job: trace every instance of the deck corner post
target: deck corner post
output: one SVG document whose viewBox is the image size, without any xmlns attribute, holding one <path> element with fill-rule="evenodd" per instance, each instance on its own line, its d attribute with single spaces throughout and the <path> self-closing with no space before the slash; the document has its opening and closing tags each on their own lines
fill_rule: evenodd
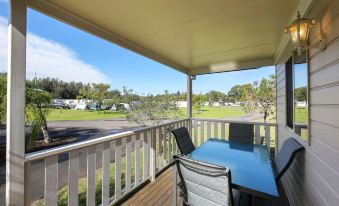
<svg viewBox="0 0 339 206">
<path fill-rule="evenodd" d="M 187 116 L 188 118 L 192 118 L 192 77 L 194 76 L 188 75 L 187 76 Z"/>
<path fill-rule="evenodd" d="M 24 205 L 25 195 L 24 196 L 25 172 L 25 161 L 24 157 L 25 153 L 25 90 L 26 62 L 26 30 L 27 8 L 27 4 L 25 0 L 20 1 L 14 0 L 9 0 L 8 33 L 8 52 L 7 97 L 7 118 L 6 141 L 6 205 L 9 206 Z"/>
</svg>

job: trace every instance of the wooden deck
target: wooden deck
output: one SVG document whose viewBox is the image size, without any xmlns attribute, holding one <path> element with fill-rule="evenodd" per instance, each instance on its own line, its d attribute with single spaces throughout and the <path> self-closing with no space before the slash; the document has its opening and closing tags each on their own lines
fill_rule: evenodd
<svg viewBox="0 0 339 206">
<path fill-rule="evenodd" d="M 136 193 L 130 198 L 121 205 L 126 206 L 132 205 L 145 206 L 163 206 L 172 205 L 172 169 L 170 168 L 166 170 L 165 170 L 161 175 L 157 177 L 156 181 L 152 182 L 151 182 L 144 187 Z"/>
<path fill-rule="evenodd" d="M 167 206 L 172 205 L 172 169 L 170 168 L 165 170 L 161 175 L 157 177 L 156 181 L 150 183 L 145 186 L 128 199 L 121 205 L 126 206 L 135 206 L 133 205 L 142 206 Z M 256 201 L 256 205 L 265 206 L 288 206 L 289 204 L 286 197 L 284 190 L 280 186 L 281 196 L 279 199 L 269 201 L 265 201 L 258 199 Z M 182 205 L 179 197 L 177 205 Z"/>
</svg>

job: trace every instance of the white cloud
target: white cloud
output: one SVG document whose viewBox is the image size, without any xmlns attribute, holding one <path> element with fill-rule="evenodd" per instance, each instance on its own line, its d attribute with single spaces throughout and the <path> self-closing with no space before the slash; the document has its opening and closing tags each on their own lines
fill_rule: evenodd
<svg viewBox="0 0 339 206">
<path fill-rule="evenodd" d="M 35 74 L 39 77 L 49 77 L 58 78 L 64 81 L 71 81 L 94 82 L 99 83 L 97 82 L 111 83 L 111 79 L 109 78 L 96 67 L 87 63 L 80 59 L 75 52 L 70 48 L 57 42 L 44 38 L 32 33 L 27 33 L 27 62 L 26 75 L 28 79 L 34 78 Z M 7 21 L 4 17 L 0 16 L 0 71 L 7 71 Z"/>
</svg>

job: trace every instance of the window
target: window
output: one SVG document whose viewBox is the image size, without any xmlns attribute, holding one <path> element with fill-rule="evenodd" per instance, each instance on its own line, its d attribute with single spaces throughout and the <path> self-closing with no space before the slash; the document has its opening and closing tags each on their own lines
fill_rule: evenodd
<svg viewBox="0 0 339 206">
<path fill-rule="evenodd" d="M 298 53 L 293 53 L 293 55 L 286 63 L 286 125 L 289 127 L 304 140 L 308 142 L 308 72 L 307 53 L 305 52 L 301 55 L 296 54 Z"/>
<path fill-rule="evenodd" d="M 286 115 L 287 113 L 286 122 L 287 126 L 293 129 L 293 89 L 293 67 L 292 58 L 290 58 L 286 63 Z"/>
</svg>

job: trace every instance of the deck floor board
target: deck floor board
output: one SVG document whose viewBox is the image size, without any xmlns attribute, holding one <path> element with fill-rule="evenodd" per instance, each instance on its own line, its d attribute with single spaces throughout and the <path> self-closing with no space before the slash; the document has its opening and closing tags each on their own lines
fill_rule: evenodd
<svg viewBox="0 0 339 206">
<path fill-rule="evenodd" d="M 157 177 L 155 181 L 148 184 L 141 189 L 123 203 L 121 204 L 124 206 L 168 206 L 172 205 L 172 169 L 170 168 L 165 170 L 161 175 Z M 281 198 L 272 201 L 268 201 L 256 200 L 256 205 L 275 206 L 289 206 L 284 190 L 280 187 L 281 193 Z M 178 205 L 182 205 L 182 202 L 178 196 Z"/>
</svg>

